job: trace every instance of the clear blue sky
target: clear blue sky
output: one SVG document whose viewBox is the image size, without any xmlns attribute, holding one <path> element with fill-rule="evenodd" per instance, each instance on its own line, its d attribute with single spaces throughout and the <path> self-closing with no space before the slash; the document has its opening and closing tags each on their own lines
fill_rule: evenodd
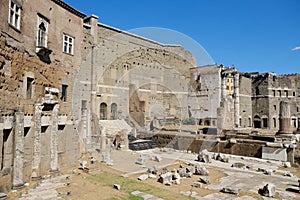
<svg viewBox="0 0 300 200">
<path fill-rule="evenodd" d="M 239 71 L 246 72 L 258 71 L 261 72 L 274 72 L 277 74 L 296 73 L 300 73 L 300 0 L 179 0 L 112 0 L 106 1 L 96 0 L 92 1 L 70 0 L 65 0 L 65 2 L 87 15 L 94 14 L 99 16 L 99 22 L 127 31 L 138 28 L 149 27 L 156 27 L 170 29 L 179 32 L 188 36 L 199 43 L 208 53 L 212 58 L 215 63 L 222 64 L 228 66 L 235 65 Z M 180 44 L 181 40 L 170 42 Z M 161 43 L 171 43 L 162 39 Z M 299 50 L 291 50 L 295 48 L 299 46 Z M 201 59 L 201 57 L 196 55 L 197 59 Z M 148 37 L 152 37 L 148 35 L 144 34 Z"/>
</svg>

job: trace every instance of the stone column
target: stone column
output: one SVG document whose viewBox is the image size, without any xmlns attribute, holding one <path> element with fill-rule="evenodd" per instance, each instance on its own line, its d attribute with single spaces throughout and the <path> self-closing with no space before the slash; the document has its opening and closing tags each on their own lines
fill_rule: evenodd
<svg viewBox="0 0 300 200">
<path fill-rule="evenodd" d="M 16 112 L 15 115 L 15 133 L 14 144 L 15 142 L 14 157 L 13 176 L 13 188 L 17 188 L 22 187 L 24 183 L 23 180 L 23 176 L 24 156 L 24 113 L 22 112 Z"/>
<path fill-rule="evenodd" d="M 86 131 L 86 146 L 89 151 L 92 147 L 92 138 L 91 131 L 92 133 L 91 128 L 92 127 L 91 124 L 92 120 L 91 119 L 91 115 L 90 110 L 87 110 L 87 114 L 85 127 Z M 96 117 L 94 117 L 94 119 L 96 122 L 97 124 L 97 120 L 98 121 Z"/>
<path fill-rule="evenodd" d="M 221 75 L 221 100 L 226 98 L 226 76 L 224 75 L 225 76 Z"/>
<path fill-rule="evenodd" d="M 107 150 L 106 139 L 107 138 L 106 135 L 106 129 L 103 127 L 102 126 L 100 141 L 101 139 L 101 143 L 99 144 L 101 144 L 100 148 L 101 152 L 105 152 Z"/>
<path fill-rule="evenodd" d="M 240 109 L 239 92 L 239 75 L 237 72 L 234 76 L 234 121 L 235 127 L 240 127 L 239 117 L 240 115 Z"/>
<path fill-rule="evenodd" d="M 35 179 L 40 177 L 39 167 L 41 158 L 41 117 L 43 106 L 42 104 L 36 104 L 35 107 L 35 125 L 34 138 L 34 142 L 33 147 L 34 145 L 33 154 L 32 169 L 32 173 L 31 177 Z"/>
<path fill-rule="evenodd" d="M 50 155 L 50 168 L 51 172 L 55 172 L 58 171 L 58 120 L 59 104 L 55 104 L 53 109 L 51 118 L 52 116 L 51 133 L 51 138 Z"/>
<path fill-rule="evenodd" d="M 224 107 L 221 107 L 217 108 L 217 128 L 218 134 L 222 134 L 221 133 L 224 128 L 224 121 L 226 120 L 224 120 L 226 116 L 225 115 L 224 111 Z"/>
<path fill-rule="evenodd" d="M 87 112 L 88 114 L 87 110 L 89 109 L 83 108 L 81 113 L 81 120 L 82 128 L 79 130 L 81 130 L 79 134 L 80 134 L 80 153 L 86 153 L 86 145 L 87 129 Z"/>
<path fill-rule="evenodd" d="M 277 134 L 290 134 L 292 133 L 291 126 L 290 109 L 290 104 L 287 102 L 282 101 L 281 103 L 280 101 L 280 106 L 279 123 L 279 130 Z"/>
</svg>

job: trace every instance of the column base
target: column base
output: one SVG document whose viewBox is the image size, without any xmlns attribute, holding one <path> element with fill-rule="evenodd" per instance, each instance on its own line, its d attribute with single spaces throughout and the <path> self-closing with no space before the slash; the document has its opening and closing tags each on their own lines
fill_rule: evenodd
<svg viewBox="0 0 300 200">
<path fill-rule="evenodd" d="M 42 178 L 42 177 L 38 175 L 35 171 L 33 171 L 31 176 L 31 180 L 34 181 L 41 180 Z"/>
<path fill-rule="evenodd" d="M 59 169 L 55 169 L 57 170 L 50 170 L 50 175 L 51 177 L 55 177 L 61 175 L 61 173 Z"/>
<path fill-rule="evenodd" d="M 13 185 L 12 189 L 15 190 L 20 190 L 24 188 L 24 186 L 25 188 L 24 183 L 21 184 Z"/>
</svg>

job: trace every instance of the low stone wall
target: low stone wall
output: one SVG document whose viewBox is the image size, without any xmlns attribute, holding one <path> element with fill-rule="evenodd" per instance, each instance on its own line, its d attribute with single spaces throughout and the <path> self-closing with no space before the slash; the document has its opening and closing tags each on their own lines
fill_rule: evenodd
<svg viewBox="0 0 300 200">
<path fill-rule="evenodd" d="M 212 152 L 217 152 L 236 155 L 254 157 L 261 158 L 262 152 L 262 148 L 265 144 L 265 141 L 260 141 L 248 140 L 240 139 L 236 140 L 236 143 L 231 143 L 230 140 L 221 141 L 217 142 L 217 140 L 207 139 L 200 139 L 193 136 L 181 136 L 161 134 L 158 134 L 152 137 L 155 143 L 160 147 L 165 147 L 172 148 L 180 150 L 190 150 L 191 152 L 198 153 L 202 150 L 205 149 Z"/>
</svg>

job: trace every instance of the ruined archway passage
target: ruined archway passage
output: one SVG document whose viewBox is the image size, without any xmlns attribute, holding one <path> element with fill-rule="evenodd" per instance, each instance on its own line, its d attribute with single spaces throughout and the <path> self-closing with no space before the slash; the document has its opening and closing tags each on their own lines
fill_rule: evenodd
<svg viewBox="0 0 300 200">
<path fill-rule="evenodd" d="M 261 128 L 261 118 L 260 117 L 256 115 L 254 118 L 254 123 L 253 121 L 254 127 L 255 128 Z"/>
</svg>

